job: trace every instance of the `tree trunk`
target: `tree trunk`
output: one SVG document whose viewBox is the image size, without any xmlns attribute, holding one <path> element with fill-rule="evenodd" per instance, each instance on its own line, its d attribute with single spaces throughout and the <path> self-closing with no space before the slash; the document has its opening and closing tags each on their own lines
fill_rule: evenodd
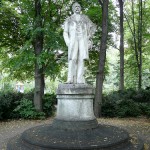
<svg viewBox="0 0 150 150">
<path fill-rule="evenodd" d="M 106 56 L 107 41 L 108 29 L 108 8 L 109 0 L 104 0 L 102 4 L 102 35 L 100 49 L 99 58 L 98 71 L 96 77 L 96 90 L 95 97 L 94 108 L 94 112 L 96 117 L 100 117 L 101 115 L 101 111 L 102 97 L 103 85 L 104 75 L 104 71 Z"/>
<path fill-rule="evenodd" d="M 138 26 L 138 30 L 137 41 L 136 38 L 135 23 L 134 18 L 135 20 L 134 11 L 134 1 L 132 0 L 132 13 L 133 29 L 133 33 L 134 41 L 135 49 L 134 47 L 137 64 L 138 72 L 138 89 L 141 89 L 142 87 L 142 14 L 143 16 L 142 11 L 142 0 L 139 0 L 139 13 Z"/>
<path fill-rule="evenodd" d="M 142 31 L 143 33 L 142 29 L 143 29 L 142 23 L 143 19 L 142 20 L 143 16 L 143 4 L 142 0 L 139 0 L 138 7 L 139 7 L 139 11 L 138 26 L 138 34 L 136 35 L 137 32 L 136 31 L 135 17 L 134 12 L 135 14 L 134 9 L 134 0 L 131 0 L 132 14 L 132 22 L 133 30 L 129 22 L 129 18 L 128 20 L 126 16 L 126 19 L 128 24 L 133 37 L 133 41 L 134 45 L 133 50 L 134 48 L 136 61 L 138 72 L 138 89 L 141 89 L 142 87 Z"/>
<path fill-rule="evenodd" d="M 119 88 L 122 92 L 124 89 L 124 31 L 123 22 L 124 18 L 123 13 L 123 1 L 121 0 L 117 0 L 119 1 L 120 11 L 120 84 Z"/>
<path fill-rule="evenodd" d="M 44 77 L 43 68 L 40 64 L 39 66 L 38 60 L 38 56 L 39 57 L 43 49 L 43 34 L 41 30 L 37 31 L 36 30 L 37 28 L 40 29 L 42 28 L 42 24 L 41 9 L 41 1 L 39 0 L 35 0 L 35 32 L 37 32 L 36 35 L 34 42 L 33 41 L 35 56 L 36 56 L 35 67 L 35 83 L 34 100 L 34 105 L 37 111 L 41 111 L 43 110 L 42 107 L 42 98 L 44 94 Z"/>
<path fill-rule="evenodd" d="M 139 21 L 138 25 L 139 23 L 138 28 L 138 45 L 139 59 L 139 63 L 138 67 L 139 73 L 139 78 L 138 89 L 140 90 L 142 87 L 142 14 L 143 16 L 142 7 L 143 7 L 142 4 L 142 0 L 139 0 Z"/>
</svg>

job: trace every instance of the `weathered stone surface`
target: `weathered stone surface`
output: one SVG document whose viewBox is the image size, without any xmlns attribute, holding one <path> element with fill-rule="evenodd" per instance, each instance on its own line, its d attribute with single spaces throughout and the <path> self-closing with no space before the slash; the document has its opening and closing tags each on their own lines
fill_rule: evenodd
<svg viewBox="0 0 150 150">
<path fill-rule="evenodd" d="M 69 84 L 65 83 L 67 84 L 59 84 L 57 91 L 57 95 L 64 95 L 62 94 L 73 95 L 75 94 L 80 95 L 94 95 L 95 91 L 95 90 L 91 85 L 85 84 Z"/>
<path fill-rule="evenodd" d="M 56 118 L 60 120 L 71 121 L 80 121 L 95 120 L 95 117 L 93 111 L 93 105 L 94 93 L 94 89 L 92 86 L 85 84 L 60 84 L 57 91 L 57 100 L 58 98 L 57 113 Z"/>
<path fill-rule="evenodd" d="M 8 145 L 7 150 L 143 150 L 143 145 L 140 141 L 136 141 L 138 142 L 133 144 L 130 141 L 128 133 L 124 130 L 116 127 L 105 125 L 99 125 L 97 128 L 88 130 L 67 130 L 57 129 L 51 125 L 43 125 L 45 126 L 40 126 L 32 128 L 27 130 L 19 137 L 14 138 L 10 141 Z"/>
<path fill-rule="evenodd" d="M 92 48 L 92 41 L 91 39 L 96 30 L 96 27 L 94 23 L 86 16 L 82 14 L 81 13 L 81 6 L 77 3 L 75 3 L 74 2 L 72 11 L 73 9 L 74 14 L 68 17 L 65 21 L 63 27 L 64 31 L 63 34 L 65 42 L 68 48 L 68 73 L 67 82 L 70 83 L 85 83 L 84 71 L 85 69 L 84 65 L 84 61 L 85 59 L 89 59 L 89 53 L 88 49 Z"/>
<path fill-rule="evenodd" d="M 70 130 L 75 130 L 79 131 L 80 130 L 84 130 L 93 129 L 98 127 L 98 123 L 96 119 L 92 120 L 90 120 L 84 121 L 86 120 L 78 121 L 68 121 L 64 120 L 54 119 L 52 126 L 57 129 Z"/>
</svg>

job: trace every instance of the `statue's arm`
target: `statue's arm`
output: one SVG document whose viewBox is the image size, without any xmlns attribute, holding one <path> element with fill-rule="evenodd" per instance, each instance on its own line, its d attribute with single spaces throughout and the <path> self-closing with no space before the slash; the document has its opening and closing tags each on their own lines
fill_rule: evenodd
<svg viewBox="0 0 150 150">
<path fill-rule="evenodd" d="M 69 36 L 69 32 L 67 31 L 69 31 L 68 27 L 69 28 L 67 19 L 64 24 L 64 30 L 63 35 L 66 45 L 69 46 L 70 39 Z"/>
<path fill-rule="evenodd" d="M 88 37 L 91 38 L 92 38 L 96 31 L 96 27 L 97 28 L 95 24 L 90 20 L 88 16 L 85 16 L 87 24 L 88 24 Z"/>
<path fill-rule="evenodd" d="M 95 24 L 89 19 L 89 37 L 92 38 L 96 31 L 96 27 L 97 28 Z"/>
<path fill-rule="evenodd" d="M 97 28 L 95 24 L 87 17 L 89 16 L 84 16 L 86 15 L 83 16 L 86 22 L 87 26 L 87 31 L 88 45 L 88 49 L 92 49 L 93 45 L 93 43 L 92 38 L 95 32 L 96 32 L 96 28 Z"/>
</svg>

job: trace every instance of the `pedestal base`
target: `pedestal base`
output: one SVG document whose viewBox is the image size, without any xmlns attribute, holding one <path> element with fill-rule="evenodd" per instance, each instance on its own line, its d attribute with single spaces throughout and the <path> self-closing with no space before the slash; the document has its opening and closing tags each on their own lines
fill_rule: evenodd
<svg viewBox="0 0 150 150">
<path fill-rule="evenodd" d="M 93 112 L 93 106 L 94 92 L 94 88 L 89 85 L 85 84 L 60 84 L 57 91 L 57 99 L 58 103 L 57 108 L 57 114 L 56 118 L 60 120 L 69 121 L 85 121 L 92 120 L 96 119 Z"/>
<path fill-rule="evenodd" d="M 17 137 L 14 138 L 10 140 L 7 146 L 7 150 L 143 150 L 143 144 L 141 141 L 137 141 L 137 143 L 131 143 L 130 140 L 128 133 L 124 130 L 116 127 L 105 125 L 98 125 L 98 127 L 93 129 L 84 130 L 67 130 L 59 129 L 54 126 L 53 125 L 45 125 L 32 128 L 25 131 L 21 136 Z"/>
</svg>

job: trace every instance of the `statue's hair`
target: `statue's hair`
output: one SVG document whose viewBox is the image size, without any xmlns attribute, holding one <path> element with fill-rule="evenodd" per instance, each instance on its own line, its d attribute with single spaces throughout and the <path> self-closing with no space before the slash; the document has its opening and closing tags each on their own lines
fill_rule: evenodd
<svg viewBox="0 0 150 150">
<path fill-rule="evenodd" d="M 75 2 L 72 6 L 72 11 L 74 12 L 76 6 L 80 6 L 80 8 L 81 8 L 80 4 L 77 2 Z"/>
</svg>

